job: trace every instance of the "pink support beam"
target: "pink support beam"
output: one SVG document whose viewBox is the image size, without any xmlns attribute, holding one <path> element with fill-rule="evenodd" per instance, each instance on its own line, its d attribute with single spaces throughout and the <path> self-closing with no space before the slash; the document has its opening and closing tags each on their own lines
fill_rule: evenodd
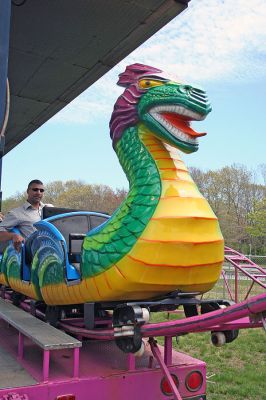
<svg viewBox="0 0 266 400">
<path fill-rule="evenodd" d="M 48 350 L 44 350 L 43 353 L 43 381 L 46 382 L 48 381 L 49 377 L 49 373 L 50 355 L 50 351 Z"/>
<path fill-rule="evenodd" d="M 165 336 L 164 341 L 164 361 L 167 366 L 171 365 L 172 363 L 172 337 L 170 336 Z"/>
<path fill-rule="evenodd" d="M 233 300 L 234 302 L 234 298 L 232 292 L 228 283 L 228 279 L 227 278 L 224 270 L 222 270 L 222 274 L 224 281 L 224 283 L 227 289 L 229 296 L 232 302 Z"/>
<path fill-rule="evenodd" d="M 79 360 L 80 352 L 80 348 L 74 348 L 74 359 L 73 376 L 74 378 L 78 378 L 79 376 Z"/>
<path fill-rule="evenodd" d="M 135 362 L 136 358 L 134 354 L 130 353 L 128 353 L 127 358 L 127 366 L 129 371 L 134 371 L 135 369 Z"/>
<path fill-rule="evenodd" d="M 252 281 L 252 282 L 246 294 L 245 299 L 245 301 L 248 297 L 254 285 L 255 281 Z"/>
<path fill-rule="evenodd" d="M 19 360 L 22 360 L 23 359 L 24 345 L 24 336 L 20 331 L 18 334 L 18 356 Z"/>
<path fill-rule="evenodd" d="M 164 374 L 167 379 L 172 391 L 174 399 L 177 400 L 182 400 L 182 398 L 179 392 L 171 375 L 167 366 L 164 362 L 159 349 L 156 342 L 154 338 L 150 338 L 149 341 L 153 355 L 157 360 Z"/>
<path fill-rule="evenodd" d="M 238 270 L 239 269 L 235 268 L 235 302 L 238 303 Z"/>
</svg>

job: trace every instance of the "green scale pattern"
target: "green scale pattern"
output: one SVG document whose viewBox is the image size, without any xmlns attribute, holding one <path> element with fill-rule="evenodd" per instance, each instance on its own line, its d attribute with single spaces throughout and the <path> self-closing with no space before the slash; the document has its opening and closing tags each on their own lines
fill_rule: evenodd
<svg viewBox="0 0 266 400">
<path fill-rule="evenodd" d="M 128 128 L 116 145 L 116 151 L 120 162 L 128 178 L 130 190 L 128 196 L 106 224 L 99 230 L 89 233 L 84 242 L 82 257 L 82 267 L 83 277 L 92 277 L 105 271 L 111 267 L 130 251 L 135 244 L 151 218 L 159 201 L 161 190 L 161 182 L 158 169 L 153 159 L 145 146 L 141 140 L 138 133 L 139 125 Z"/>
</svg>

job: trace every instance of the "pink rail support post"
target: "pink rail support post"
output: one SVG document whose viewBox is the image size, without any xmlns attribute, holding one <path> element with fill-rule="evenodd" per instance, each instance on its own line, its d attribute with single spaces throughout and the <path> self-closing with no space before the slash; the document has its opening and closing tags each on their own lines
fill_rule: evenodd
<svg viewBox="0 0 266 400">
<path fill-rule="evenodd" d="M 50 358 L 50 351 L 48 350 L 43 350 L 43 381 L 46 382 L 47 382 L 49 378 L 49 374 Z"/>
<path fill-rule="evenodd" d="M 164 361 L 167 366 L 171 365 L 172 363 L 172 337 L 170 336 L 165 336 L 164 341 Z"/>
<path fill-rule="evenodd" d="M 179 392 L 171 375 L 166 364 L 165 363 L 161 355 L 160 351 L 154 338 L 150 337 L 149 340 L 150 345 L 152 352 L 154 356 L 157 360 L 170 386 L 175 400 L 182 400 L 182 398 Z"/>
<path fill-rule="evenodd" d="M 73 376 L 74 378 L 78 378 L 79 376 L 79 366 L 80 352 L 80 348 L 74 348 L 74 358 L 73 356 L 74 360 L 73 371 Z"/>
<path fill-rule="evenodd" d="M 24 335 L 20 332 L 19 331 L 18 340 L 18 359 L 21 360 L 23 359 L 24 347 Z"/>
</svg>

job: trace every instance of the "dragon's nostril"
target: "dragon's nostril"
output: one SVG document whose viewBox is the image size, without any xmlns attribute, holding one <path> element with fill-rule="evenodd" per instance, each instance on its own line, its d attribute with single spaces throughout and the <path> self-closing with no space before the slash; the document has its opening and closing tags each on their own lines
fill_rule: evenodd
<svg viewBox="0 0 266 400">
<path fill-rule="evenodd" d="M 189 85 L 180 85 L 179 87 L 179 91 L 182 93 L 188 93 L 191 89 L 192 87 Z"/>
</svg>

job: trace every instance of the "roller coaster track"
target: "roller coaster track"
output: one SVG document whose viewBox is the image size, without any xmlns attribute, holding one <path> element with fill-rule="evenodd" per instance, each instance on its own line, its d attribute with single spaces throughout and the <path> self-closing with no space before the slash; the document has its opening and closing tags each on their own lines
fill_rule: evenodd
<svg viewBox="0 0 266 400">
<path fill-rule="evenodd" d="M 234 278 L 235 282 L 235 296 L 233 296 L 227 281 L 226 274 L 226 270 L 223 270 L 222 274 L 230 296 L 235 302 L 239 302 L 239 282 L 242 276 L 250 279 L 250 286 L 248 287 L 247 292 L 244 299 L 247 299 L 251 291 L 255 284 L 257 284 L 262 288 L 266 290 L 266 269 L 259 266 L 242 254 L 228 247 L 225 247 L 225 260 L 229 262 L 233 266 L 235 270 L 235 274 Z"/>
<path fill-rule="evenodd" d="M 217 331 L 235 329 L 241 329 L 263 327 L 266 329 L 266 292 L 248 299 L 244 301 L 226 308 L 200 315 L 192 317 L 156 323 L 149 323 L 142 326 L 140 330 L 143 337 L 164 336 L 174 336 L 189 333 L 212 331 Z M 113 328 L 88 330 L 80 326 L 76 326 L 68 322 L 60 322 L 59 326 L 67 332 L 89 338 L 103 340 L 114 340 L 114 335 Z"/>
<path fill-rule="evenodd" d="M 266 290 L 263 293 L 247 298 L 243 301 L 238 302 L 225 308 L 220 309 L 200 315 L 193 316 L 191 317 L 156 323 L 146 323 L 140 327 L 140 332 L 142 337 L 167 336 L 171 337 L 182 334 L 195 332 L 218 331 L 250 328 L 263 327 L 266 329 Z M 99 325 L 92 329 L 84 328 L 83 320 L 67 318 L 58 321 L 58 327 L 65 331 L 80 337 L 102 340 L 114 340 L 115 337 L 111 319 L 104 321 Z M 234 265 L 236 273 L 240 271 L 252 280 L 252 286 L 256 281 L 262 288 L 266 289 L 266 284 L 262 281 L 266 279 L 266 271 L 241 254 L 227 247 L 225 249 L 225 259 Z M 30 312 L 30 305 L 24 302 L 24 309 Z M 2 298 L 6 297 L 5 292 L 2 292 Z M 124 336 L 128 336 L 126 331 Z"/>
</svg>

